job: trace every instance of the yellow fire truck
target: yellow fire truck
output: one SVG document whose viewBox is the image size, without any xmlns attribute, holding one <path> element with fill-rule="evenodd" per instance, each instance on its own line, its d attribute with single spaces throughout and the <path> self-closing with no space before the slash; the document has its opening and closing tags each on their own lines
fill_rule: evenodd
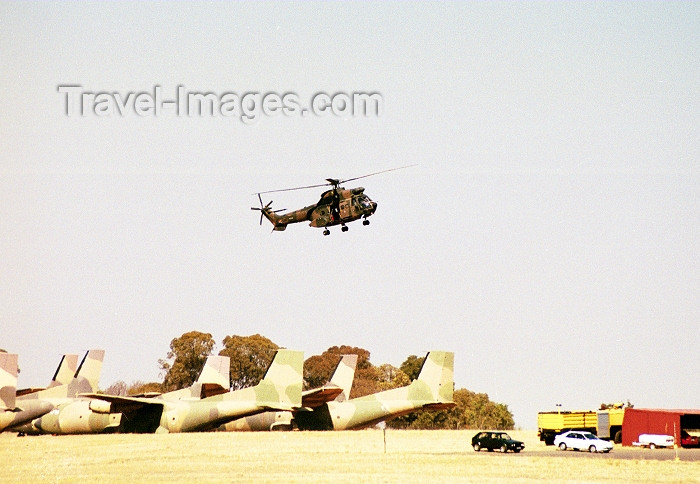
<svg viewBox="0 0 700 484">
<path fill-rule="evenodd" d="M 612 440 L 616 443 L 622 443 L 622 426 L 625 404 L 620 403 L 602 404 L 600 410 L 559 411 L 538 412 L 538 433 L 540 440 L 549 445 L 553 445 L 555 436 L 569 430 L 582 430 L 590 432 L 605 440 Z"/>
</svg>

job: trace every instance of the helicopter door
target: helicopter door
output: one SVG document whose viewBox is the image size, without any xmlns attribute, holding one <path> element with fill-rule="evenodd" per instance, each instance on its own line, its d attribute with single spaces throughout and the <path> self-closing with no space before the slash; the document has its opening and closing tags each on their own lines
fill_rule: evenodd
<svg viewBox="0 0 700 484">
<path fill-rule="evenodd" d="M 345 200 L 341 202 L 339 207 L 340 211 L 340 216 L 341 220 L 343 220 L 351 217 L 350 203 L 346 200 Z"/>
</svg>

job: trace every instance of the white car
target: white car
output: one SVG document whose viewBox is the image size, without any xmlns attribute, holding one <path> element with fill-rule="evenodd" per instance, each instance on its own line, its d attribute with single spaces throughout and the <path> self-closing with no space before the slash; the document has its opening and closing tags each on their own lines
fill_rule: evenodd
<svg viewBox="0 0 700 484">
<path fill-rule="evenodd" d="M 571 449 L 578 450 L 587 450 L 590 452 L 602 452 L 607 453 L 613 449 L 613 445 L 611 442 L 600 439 L 592 433 L 584 431 L 570 431 L 557 435 L 554 440 L 554 445 L 558 446 L 561 450 Z"/>
<path fill-rule="evenodd" d="M 636 446 L 648 447 L 650 449 L 654 449 L 657 447 L 673 447 L 675 443 L 674 437 L 669 435 L 657 434 L 640 434 L 637 442 L 633 442 L 633 445 Z"/>
</svg>

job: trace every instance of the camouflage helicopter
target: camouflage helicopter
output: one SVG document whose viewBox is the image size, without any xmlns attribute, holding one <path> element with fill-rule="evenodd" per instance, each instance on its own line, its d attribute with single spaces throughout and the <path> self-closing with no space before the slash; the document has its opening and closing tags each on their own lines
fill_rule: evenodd
<svg viewBox="0 0 700 484">
<path fill-rule="evenodd" d="M 364 187 L 346 189 L 340 185 L 344 183 L 375 175 L 409 167 L 403 166 L 343 180 L 327 178 L 327 183 L 300 187 L 266 191 L 257 193 L 260 203 L 260 207 L 251 207 L 251 210 L 261 211 L 260 226 L 264 217 L 272 223 L 274 231 L 284 231 L 288 224 L 309 221 L 311 227 L 325 228 L 322 235 L 326 236 L 330 234 L 329 226 L 341 225 L 343 233 L 348 230 L 347 223 L 364 218 L 363 225 L 369 225 L 368 217 L 374 214 L 377 208 L 377 203 L 371 200 L 364 192 Z M 322 193 L 320 200 L 315 204 L 293 211 L 279 215 L 276 214 L 286 209 L 273 210 L 271 207 L 272 201 L 263 204 L 261 194 L 316 188 L 331 185 L 333 188 Z"/>
</svg>

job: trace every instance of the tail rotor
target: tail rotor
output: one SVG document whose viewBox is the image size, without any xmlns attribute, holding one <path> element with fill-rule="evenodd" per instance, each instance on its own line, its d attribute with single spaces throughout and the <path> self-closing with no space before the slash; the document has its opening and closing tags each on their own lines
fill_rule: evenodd
<svg viewBox="0 0 700 484">
<path fill-rule="evenodd" d="M 282 212 L 286 209 L 271 210 L 271 207 L 272 201 L 271 201 L 264 205 L 261 197 L 260 193 L 257 193 L 260 203 L 260 207 L 251 207 L 251 210 L 255 211 L 259 211 L 261 212 L 260 216 L 260 220 L 259 224 L 262 225 L 263 217 L 267 214 Z"/>
</svg>

